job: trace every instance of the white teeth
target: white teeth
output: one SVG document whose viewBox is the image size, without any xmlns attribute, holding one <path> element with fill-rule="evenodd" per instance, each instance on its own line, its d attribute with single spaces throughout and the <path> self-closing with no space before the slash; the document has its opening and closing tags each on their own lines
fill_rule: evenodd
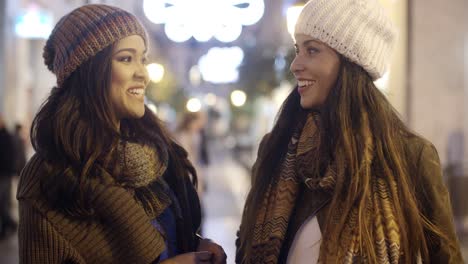
<svg viewBox="0 0 468 264">
<path fill-rule="evenodd" d="M 129 92 L 134 95 L 143 95 L 144 93 L 144 89 L 140 88 L 136 88 L 134 89 L 130 89 Z"/>
<path fill-rule="evenodd" d="M 298 82 L 298 86 L 302 87 L 307 86 L 309 86 L 315 83 L 315 81 L 311 81 L 307 80 L 303 81 L 304 80 L 299 80 Z"/>
</svg>

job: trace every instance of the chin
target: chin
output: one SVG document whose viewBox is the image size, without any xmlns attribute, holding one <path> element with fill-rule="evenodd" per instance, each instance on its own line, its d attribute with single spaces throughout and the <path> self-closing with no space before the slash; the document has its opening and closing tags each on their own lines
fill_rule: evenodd
<svg viewBox="0 0 468 264">
<path fill-rule="evenodd" d="M 313 98 L 316 100 L 304 100 L 304 98 L 301 98 L 300 103 L 300 104 L 303 109 L 310 110 L 317 110 L 323 107 L 324 101 L 317 99 Z"/>
<path fill-rule="evenodd" d="M 129 118 L 132 119 L 139 119 L 143 117 L 145 113 L 145 108 L 141 109 L 137 110 L 139 111 L 134 111 L 132 114 L 131 113 Z"/>
<path fill-rule="evenodd" d="M 313 109 L 315 106 L 315 104 L 310 102 L 305 102 L 301 100 L 300 103 L 301 107 L 304 109 Z"/>
<path fill-rule="evenodd" d="M 137 116 L 137 118 L 142 118 L 144 116 L 145 112 L 144 108 L 143 111 L 139 112 Z"/>
</svg>

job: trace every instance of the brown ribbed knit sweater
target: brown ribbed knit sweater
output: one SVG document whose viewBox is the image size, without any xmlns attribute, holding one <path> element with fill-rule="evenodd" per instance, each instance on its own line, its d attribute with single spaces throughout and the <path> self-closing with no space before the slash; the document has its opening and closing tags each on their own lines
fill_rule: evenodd
<svg viewBox="0 0 468 264">
<path fill-rule="evenodd" d="M 39 180 L 45 172 L 46 164 L 39 156 L 35 155 L 30 159 L 21 176 L 17 196 L 19 203 L 20 214 L 19 237 L 19 249 L 20 263 L 152 263 L 164 249 L 164 240 L 159 233 L 151 224 L 150 219 L 141 205 L 137 202 L 132 194 L 124 188 L 113 185 L 97 184 L 92 199 L 99 220 L 86 222 L 74 220 L 50 208 L 40 196 Z"/>
</svg>

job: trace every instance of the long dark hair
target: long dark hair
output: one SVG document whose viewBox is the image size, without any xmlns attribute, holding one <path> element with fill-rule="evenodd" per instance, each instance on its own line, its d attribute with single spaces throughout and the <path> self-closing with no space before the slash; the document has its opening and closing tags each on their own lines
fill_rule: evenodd
<svg viewBox="0 0 468 264">
<path fill-rule="evenodd" d="M 382 92 L 376 88 L 368 73 L 360 66 L 342 57 L 339 77 L 322 108 L 315 110 L 320 111 L 322 131 L 327 136 L 321 137 L 320 150 L 320 158 L 311 162 L 311 166 L 317 167 L 334 162 L 341 168 L 343 173 L 339 173 L 331 203 L 328 218 L 339 208 L 344 212 L 340 217 L 339 224 L 325 224 L 320 253 L 320 260 L 332 251 L 336 255 L 340 254 L 340 236 L 344 228 L 348 213 L 357 204 L 359 211 L 358 220 L 361 249 L 373 264 L 377 258 L 372 238 L 367 223 L 372 222 L 365 213 L 366 199 L 371 192 L 370 181 L 372 173 L 362 173 L 358 171 L 365 157 L 365 141 L 368 137 L 364 131 L 371 131 L 374 148 L 372 164 L 378 166 L 384 179 L 391 179 L 398 183 L 396 190 L 392 187 L 391 199 L 395 209 L 396 220 L 400 227 L 401 249 L 405 253 L 403 263 L 415 263 L 419 254 L 425 262 L 429 260 L 428 247 L 424 232 L 426 231 L 449 242 L 439 229 L 425 218 L 420 210 L 411 176 L 416 172 L 410 170 L 404 139 L 417 136 L 406 127 L 395 110 Z M 244 260 L 251 259 L 252 236 L 257 214 L 262 205 L 266 188 L 271 184 L 286 153 L 288 143 L 297 124 L 303 122 L 308 112 L 300 107 L 300 96 L 295 88 L 283 104 L 271 133 L 266 138 L 253 170 L 253 178 L 252 187 L 246 200 L 240 232 L 240 252 L 244 252 Z"/>
<path fill-rule="evenodd" d="M 185 150 L 174 142 L 171 135 L 165 129 L 163 124 L 145 105 L 145 115 L 139 119 L 121 121 L 120 130 L 116 127 L 109 96 L 111 77 L 111 58 L 113 46 L 109 46 L 98 53 L 80 66 L 64 83 L 61 87 L 53 87 L 48 98 L 43 104 L 33 121 L 31 131 L 31 141 L 36 153 L 46 160 L 48 164 L 48 173 L 41 181 L 41 190 L 47 202 L 56 209 L 72 217 L 84 219 L 89 219 L 96 215 L 88 198 L 92 196 L 93 190 L 91 180 L 99 176 L 101 168 L 106 168 L 106 161 L 109 157 L 110 153 L 114 153 L 121 138 L 136 139 L 140 141 L 166 146 L 169 157 L 169 164 L 168 171 L 170 175 L 168 183 L 173 189 L 180 203 L 184 220 L 188 224 L 181 227 L 188 229 L 179 231 L 183 234 L 191 234 L 192 223 L 197 220 L 192 218 L 186 186 L 187 181 L 191 181 L 196 186 L 197 177 L 193 167 L 187 158 L 187 154 Z"/>
</svg>

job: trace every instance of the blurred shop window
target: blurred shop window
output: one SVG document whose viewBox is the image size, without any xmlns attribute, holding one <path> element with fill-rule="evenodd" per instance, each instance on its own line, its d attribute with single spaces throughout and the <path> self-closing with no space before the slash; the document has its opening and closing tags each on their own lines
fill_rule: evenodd
<svg viewBox="0 0 468 264">
<path fill-rule="evenodd" d="M 41 9 L 37 6 L 32 4 L 25 9 L 19 12 L 19 15 L 15 19 L 15 33 L 18 37 L 30 39 L 45 39 L 49 36 L 52 31 L 54 22 L 51 13 Z"/>
</svg>

